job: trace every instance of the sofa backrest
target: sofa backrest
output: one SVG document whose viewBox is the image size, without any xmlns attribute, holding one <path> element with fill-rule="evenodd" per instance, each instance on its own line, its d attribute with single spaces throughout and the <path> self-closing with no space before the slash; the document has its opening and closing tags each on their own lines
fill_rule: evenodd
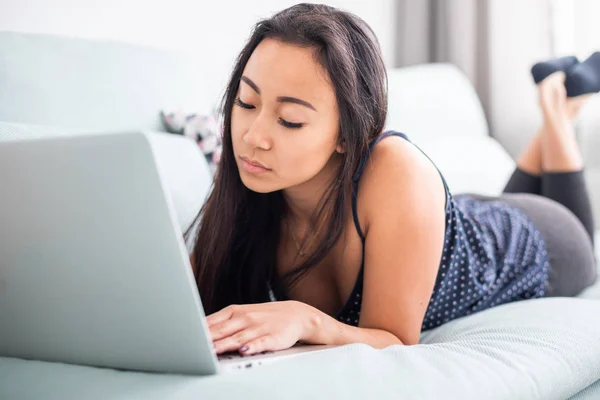
<svg viewBox="0 0 600 400">
<path fill-rule="evenodd" d="M 489 130 L 483 108 L 475 91 L 468 79 L 456 66 L 445 63 L 436 63 L 388 70 L 388 118 L 386 126 L 390 129 L 405 132 L 416 138 L 422 139 L 445 136 L 489 136 Z"/>
<path fill-rule="evenodd" d="M 173 52 L 122 43 L 63 37 L 49 35 L 0 32 L 0 121 L 84 129 L 97 131 L 138 129 L 163 130 L 159 113 L 161 109 L 180 109 L 201 112 L 212 111 L 213 104 L 207 104 L 206 97 L 203 93 L 203 76 L 198 61 Z"/>
</svg>

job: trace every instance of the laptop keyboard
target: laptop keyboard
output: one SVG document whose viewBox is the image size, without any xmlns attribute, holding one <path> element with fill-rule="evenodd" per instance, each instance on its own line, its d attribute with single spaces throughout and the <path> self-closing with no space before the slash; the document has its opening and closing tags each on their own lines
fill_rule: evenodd
<svg viewBox="0 0 600 400">
<path fill-rule="evenodd" d="M 254 356 L 258 355 L 269 354 L 273 353 L 273 351 L 264 351 L 264 352 L 246 356 L 241 354 L 238 352 L 229 352 L 218 355 L 218 360 L 224 360 L 237 359 L 241 358 Z"/>
</svg>

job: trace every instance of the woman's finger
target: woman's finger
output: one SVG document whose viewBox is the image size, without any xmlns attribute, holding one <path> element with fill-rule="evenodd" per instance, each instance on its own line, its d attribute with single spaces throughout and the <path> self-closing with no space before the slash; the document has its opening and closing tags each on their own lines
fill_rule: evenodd
<svg viewBox="0 0 600 400">
<path fill-rule="evenodd" d="M 233 305 L 226 307 L 221 310 L 206 317 L 206 320 L 209 327 L 229 319 L 231 318 L 234 312 L 239 306 Z"/>
<path fill-rule="evenodd" d="M 275 338 L 271 335 L 267 334 L 248 341 L 240 348 L 240 352 L 245 355 L 249 355 L 261 353 L 265 351 L 275 351 L 281 349 L 277 348 Z"/>
<path fill-rule="evenodd" d="M 212 340 L 214 342 L 226 337 L 230 336 L 250 326 L 249 325 L 247 318 L 235 317 L 232 318 L 213 325 L 209 328 Z"/>
<path fill-rule="evenodd" d="M 218 354 L 230 351 L 240 350 L 241 354 L 246 354 L 246 352 L 242 351 L 244 346 L 247 342 L 252 341 L 259 337 L 260 337 L 264 334 L 257 329 L 245 329 L 231 336 L 229 336 L 215 342 L 214 343 L 215 350 L 217 354 Z"/>
</svg>

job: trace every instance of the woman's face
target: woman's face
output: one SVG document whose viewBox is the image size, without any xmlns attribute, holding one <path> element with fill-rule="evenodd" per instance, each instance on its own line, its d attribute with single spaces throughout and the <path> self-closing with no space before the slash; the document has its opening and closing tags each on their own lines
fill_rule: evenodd
<svg viewBox="0 0 600 400">
<path fill-rule="evenodd" d="M 313 48 L 305 48 L 272 39 L 264 39 L 253 52 L 243 72 L 231 117 L 231 129 L 233 149 L 241 179 L 245 186 L 256 192 L 265 193 L 297 186 L 311 180 L 323 170 L 336 151 L 341 151 L 338 141 L 339 115 L 334 91 L 328 82 L 327 73 L 313 58 Z"/>
</svg>

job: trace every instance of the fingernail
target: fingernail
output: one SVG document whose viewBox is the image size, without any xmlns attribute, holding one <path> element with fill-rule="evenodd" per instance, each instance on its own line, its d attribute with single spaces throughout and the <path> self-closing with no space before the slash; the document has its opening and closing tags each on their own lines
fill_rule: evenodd
<svg viewBox="0 0 600 400">
<path fill-rule="evenodd" d="M 243 352 L 249 351 L 247 350 L 249 349 L 248 346 L 243 346 L 244 347 L 240 348 L 240 351 Z"/>
</svg>

